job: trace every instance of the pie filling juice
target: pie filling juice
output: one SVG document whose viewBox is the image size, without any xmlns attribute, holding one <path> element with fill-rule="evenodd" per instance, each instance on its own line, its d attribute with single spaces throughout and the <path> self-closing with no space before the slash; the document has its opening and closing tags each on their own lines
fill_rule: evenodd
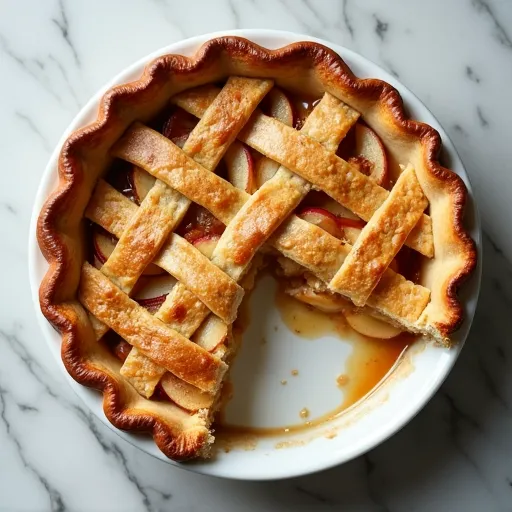
<svg viewBox="0 0 512 512">
<path fill-rule="evenodd" d="M 259 427 L 232 424 L 227 419 L 225 409 L 236 392 L 237 386 L 228 383 L 224 395 L 223 405 L 217 417 L 215 428 L 217 437 L 225 443 L 238 445 L 237 440 L 243 445 L 250 438 L 279 436 L 301 432 L 325 424 L 370 394 L 401 360 L 407 348 L 414 343 L 416 336 L 408 333 L 401 333 L 389 339 L 381 339 L 365 336 L 354 331 L 348 324 L 342 312 L 328 313 L 321 311 L 290 296 L 284 292 L 284 284 L 278 279 L 277 287 L 273 299 L 273 304 L 278 311 L 280 320 L 285 327 L 298 338 L 297 343 L 317 343 L 321 337 L 333 337 L 339 339 L 340 343 L 349 343 L 351 350 L 344 367 L 341 360 L 339 375 L 333 376 L 331 386 L 325 389 L 326 393 L 342 391 L 343 397 L 338 406 L 317 416 L 311 415 L 307 407 L 297 408 L 296 415 L 297 421 L 286 424 L 269 427 Z M 271 272 L 265 270 L 259 274 L 254 291 L 245 298 L 240 310 L 240 315 L 234 325 L 235 336 L 244 344 L 244 334 L 251 324 L 250 303 L 259 286 L 265 286 Z M 294 379 L 303 379 L 300 369 L 290 367 L 284 379 L 280 381 L 281 386 L 291 385 Z M 270 340 L 262 339 L 260 343 L 279 343 L 279 334 Z M 241 361 L 239 357 L 233 364 L 233 368 Z M 317 350 L 323 349 L 320 343 Z M 250 340 L 251 343 L 256 342 L 255 338 Z"/>
</svg>

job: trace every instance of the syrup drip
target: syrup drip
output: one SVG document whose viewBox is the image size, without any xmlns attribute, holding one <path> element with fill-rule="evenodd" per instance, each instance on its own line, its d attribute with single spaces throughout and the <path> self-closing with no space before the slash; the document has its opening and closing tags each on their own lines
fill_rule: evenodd
<svg viewBox="0 0 512 512">
<path fill-rule="evenodd" d="M 297 424 L 274 427 L 251 427 L 231 425 L 225 422 L 223 409 L 219 413 L 215 428 L 217 438 L 222 443 L 232 443 L 239 439 L 242 443 L 248 440 L 252 443 L 258 437 L 274 437 L 301 432 L 326 423 L 369 395 L 397 363 L 405 351 L 414 342 L 415 337 L 408 333 L 403 333 L 391 339 L 385 340 L 362 336 L 350 337 L 351 330 L 341 313 L 324 313 L 294 299 L 279 288 L 274 299 L 283 322 L 289 330 L 303 338 L 312 340 L 327 335 L 337 336 L 342 340 L 351 340 L 353 350 L 346 362 L 344 373 L 333 379 L 333 385 L 343 389 L 344 398 L 338 407 L 316 418 L 306 418 L 304 409 L 298 413 L 303 421 Z M 237 330 L 240 337 L 249 324 L 248 308 L 244 308 L 244 320 L 243 325 L 238 324 Z M 298 376 L 298 370 L 291 370 L 291 376 Z"/>
</svg>

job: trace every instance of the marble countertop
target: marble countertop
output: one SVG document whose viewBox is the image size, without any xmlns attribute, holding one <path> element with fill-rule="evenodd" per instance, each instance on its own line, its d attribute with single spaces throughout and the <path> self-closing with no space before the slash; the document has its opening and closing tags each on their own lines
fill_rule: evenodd
<svg viewBox="0 0 512 512">
<path fill-rule="evenodd" d="M 4 159 L 0 192 L 0 232 L 5 244 L 0 256 L 4 293 L 0 315 L 0 511 L 78 510 L 283 511 L 289 510 L 450 511 L 512 510 L 512 240 L 509 221 L 512 217 L 509 122 L 512 115 L 512 2 L 505 0 L 422 1 L 334 0 L 199 1 L 143 0 L 125 1 L 3 0 L 0 21 L 0 137 Z M 480 302 L 472 332 L 456 366 L 443 387 L 419 415 L 397 435 L 364 456 L 344 465 L 315 475 L 271 483 L 243 483 L 198 476 L 167 465 L 128 445 L 90 414 L 69 387 L 40 334 L 33 311 L 27 276 L 27 235 L 33 199 L 43 169 L 63 130 L 93 93 L 128 64 L 173 41 L 201 33 L 234 28 L 271 28 L 301 32 L 328 39 L 365 55 L 393 73 L 433 111 L 454 142 L 470 175 L 483 219 L 485 261 Z"/>
</svg>

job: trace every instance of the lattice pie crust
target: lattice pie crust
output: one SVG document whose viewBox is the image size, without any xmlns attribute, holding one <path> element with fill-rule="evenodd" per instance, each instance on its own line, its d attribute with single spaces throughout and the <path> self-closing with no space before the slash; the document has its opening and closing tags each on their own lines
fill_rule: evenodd
<svg viewBox="0 0 512 512">
<path fill-rule="evenodd" d="M 354 304 L 412 332 L 423 334 L 445 344 L 462 319 L 462 310 L 455 291 L 475 266 L 475 249 L 461 222 L 467 192 L 460 178 L 436 162 L 441 140 L 433 128 L 406 118 L 398 92 L 382 81 L 356 79 L 338 55 L 317 43 L 297 43 L 272 52 L 243 39 L 231 37 L 208 41 L 193 58 L 167 54 L 149 64 L 140 80 L 110 89 L 102 99 L 97 121 L 71 135 L 63 147 L 59 162 L 60 184 L 46 203 L 39 218 L 38 239 L 50 268 L 40 288 L 42 311 L 62 334 L 62 357 L 67 369 L 78 382 L 103 390 L 105 414 L 116 427 L 126 430 L 150 431 L 163 453 L 177 460 L 206 455 L 213 439 L 209 427 L 218 402 L 219 391 L 234 349 L 231 328 L 244 293 L 243 280 L 261 248 L 288 258 L 315 276 L 331 291 L 351 300 Z M 387 191 L 353 164 L 335 155 L 340 142 L 360 117 L 379 135 L 388 150 L 394 186 Z M 352 246 L 297 216 L 293 212 L 312 189 L 321 190 L 367 223 Z M 214 173 L 229 147 L 241 142 L 279 164 L 277 172 L 251 195 Z M 299 131 L 266 115 L 258 107 L 273 86 L 321 98 Z M 192 202 L 201 205 L 227 226 L 209 259 L 175 231 Z M 114 157 L 134 164 L 157 179 L 139 206 L 102 179 Z M 152 262 L 178 280 L 154 316 L 129 296 L 143 271 Z M 148 121 L 171 102 L 200 119 L 181 148 L 146 125 Z M 87 263 L 84 222 L 91 221 L 120 240 L 100 270 Z M 404 244 L 422 255 L 421 283 L 415 284 L 389 268 L 391 263 Z M 99 341 L 111 328 L 133 347 L 123 365 Z M 151 400 L 159 382 L 172 401 Z"/>
</svg>

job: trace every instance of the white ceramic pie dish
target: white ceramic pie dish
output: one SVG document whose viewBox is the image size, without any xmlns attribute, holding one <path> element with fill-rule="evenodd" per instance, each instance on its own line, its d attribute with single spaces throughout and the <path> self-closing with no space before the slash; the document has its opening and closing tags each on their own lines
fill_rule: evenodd
<svg viewBox="0 0 512 512">
<path fill-rule="evenodd" d="M 106 89 L 138 77 L 147 63 L 159 55 L 170 53 L 192 55 L 204 41 L 222 35 L 231 34 L 245 37 L 268 48 L 277 48 L 296 41 L 310 40 L 322 43 L 339 53 L 357 76 L 379 78 L 392 84 L 399 90 L 412 118 L 426 122 L 438 130 L 442 137 L 448 166 L 463 178 L 470 192 L 467 214 L 467 227 L 478 248 L 479 264 L 472 279 L 464 286 L 462 297 L 467 319 L 455 336 L 458 345 L 450 350 L 430 346 L 414 348 L 392 375 L 369 397 L 327 424 L 297 434 L 260 438 L 254 447 L 252 443 L 237 446 L 228 453 L 220 450 L 211 461 L 183 464 L 179 466 L 198 472 L 231 478 L 256 480 L 284 478 L 309 473 L 342 463 L 369 450 L 403 427 L 427 402 L 447 376 L 459 354 L 469 330 L 476 306 L 480 282 L 481 238 L 479 218 L 471 198 L 471 188 L 461 161 L 446 134 L 432 115 L 413 94 L 382 69 L 351 51 L 325 41 L 297 34 L 264 30 L 243 30 L 204 35 L 173 44 L 150 55 L 126 69 L 94 96 L 82 110 L 68 128 L 56 148 L 44 173 L 34 205 L 29 242 L 29 273 L 34 302 L 44 336 L 74 390 L 100 419 L 110 426 L 103 413 L 101 394 L 78 384 L 68 376 L 60 360 L 60 336 L 39 312 L 38 287 L 48 266 L 38 248 L 35 235 L 36 220 L 45 199 L 57 183 L 57 160 L 62 143 L 69 134 L 95 119 L 99 100 Z M 335 385 L 335 376 L 340 373 L 351 349 L 349 344 L 329 336 L 322 336 L 315 340 L 300 339 L 282 325 L 278 314 L 267 299 L 271 284 L 266 288 L 258 288 L 251 303 L 255 311 L 251 327 L 247 330 L 243 346 L 232 371 L 235 395 L 227 410 L 227 418 L 233 423 L 255 426 L 276 427 L 299 423 L 298 413 L 304 406 L 309 408 L 313 418 L 334 409 L 341 401 L 341 392 Z M 158 449 L 150 437 L 127 434 L 114 429 L 125 439 L 146 452 L 172 464 Z M 289 377 L 291 369 L 300 369 L 298 378 Z M 282 378 L 287 378 L 291 385 L 281 386 Z M 263 346 L 259 341 L 262 336 L 268 341 Z"/>
</svg>

